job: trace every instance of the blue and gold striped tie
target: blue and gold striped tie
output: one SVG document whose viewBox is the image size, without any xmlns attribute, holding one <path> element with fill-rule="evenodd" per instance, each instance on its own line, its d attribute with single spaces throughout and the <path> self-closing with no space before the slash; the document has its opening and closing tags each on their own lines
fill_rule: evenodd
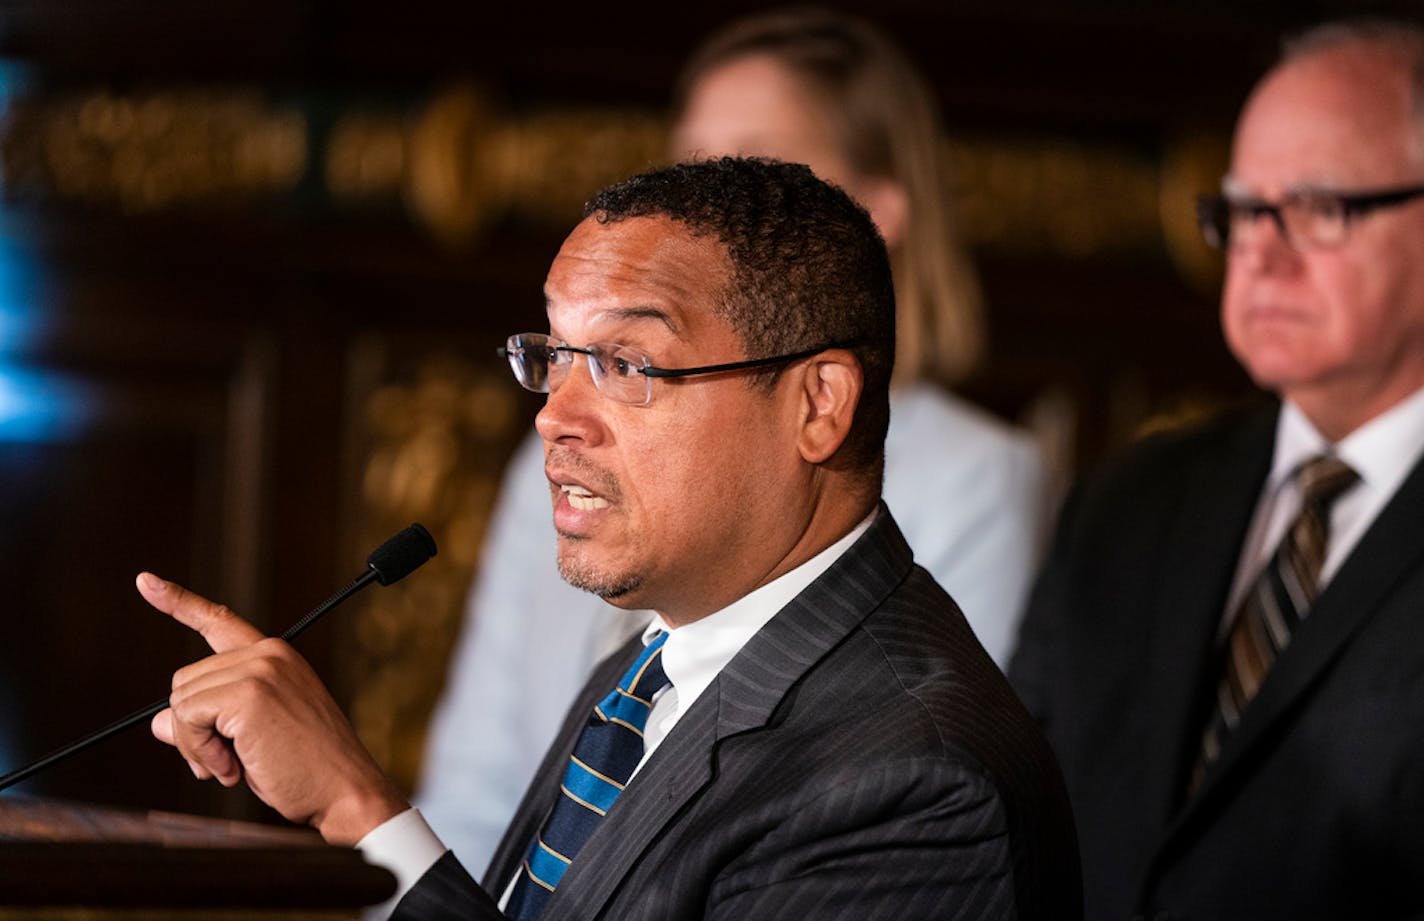
<svg viewBox="0 0 1424 921">
<path fill-rule="evenodd" d="M 529 849 L 521 875 L 506 907 L 506 914 L 517 921 L 532 921 L 542 915 L 547 900 L 571 863 L 627 783 L 644 753 L 643 732 L 655 693 L 670 683 L 663 670 L 661 651 L 668 634 L 662 632 L 646 647 L 614 689 L 596 705 L 576 744 L 565 773 L 559 797 Z"/>
</svg>

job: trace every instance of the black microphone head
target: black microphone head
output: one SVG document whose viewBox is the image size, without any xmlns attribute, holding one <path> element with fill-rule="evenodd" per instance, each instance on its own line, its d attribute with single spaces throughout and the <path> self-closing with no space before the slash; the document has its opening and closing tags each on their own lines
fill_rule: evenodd
<svg viewBox="0 0 1424 921">
<path fill-rule="evenodd" d="M 383 587 L 395 583 L 426 562 L 437 553 L 436 543 L 428 531 L 420 523 L 413 523 L 379 546 L 367 559 L 368 566 L 376 573 L 378 581 Z"/>
</svg>

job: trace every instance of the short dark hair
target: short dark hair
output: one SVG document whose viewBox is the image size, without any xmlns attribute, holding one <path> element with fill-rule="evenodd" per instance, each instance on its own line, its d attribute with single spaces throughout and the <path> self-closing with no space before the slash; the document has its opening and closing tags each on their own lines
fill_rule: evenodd
<svg viewBox="0 0 1424 921">
<path fill-rule="evenodd" d="M 739 336 L 750 359 L 835 344 L 860 343 L 852 349 L 864 376 L 863 390 L 843 452 L 848 463 L 880 477 L 889 411 L 889 383 L 894 361 L 895 303 L 886 245 L 867 212 L 841 190 L 817 178 L 807 166 L 769 159 L 726 157 L 683 163 L 640 174 L 602 190 L 587 204 L 584 214 L 604 223 L 639 217 L 665 217 L 684 225 L 692 235 L 714 238 L 726 248 L 732 272 L 727 289 L 716 300 L 719 311 Z"/>
</svg>

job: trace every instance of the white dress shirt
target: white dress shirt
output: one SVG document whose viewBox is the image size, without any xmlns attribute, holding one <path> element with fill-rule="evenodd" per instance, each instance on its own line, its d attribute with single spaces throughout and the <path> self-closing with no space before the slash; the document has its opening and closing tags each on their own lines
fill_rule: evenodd
<svg viewBox="0 0 1424 921">
<path fill-rule="evenodd" d="M 1324 589 L 1424 453 L 1424 388 L 1333 444 L 1324 438 L 1295 404 L 1286 401 L 1279 416 L 1272 465 L 1250 527 L 1223 618 L 1222 631 L 1229 631 L 1230 623 L 1247 591 L 1265 566 L 1300 509 L 1302 496 L 1295 474 L 1302 463 L 1319 454 L 1333 454 L 1355 470 L 1361 481 L 1345 492 L 1331 505 L 1329 545 L 1320 575 L 1320 588 Z"/>
<path fill-rule="evenodd" d="M 670 685 L 655 697 L 644 732 L 644 753 L 632 776 L 636 775 L 663 740 L 732 658 L 772 617 L 828 569 L 869 527 L 877 513 L 873 512 L 848 533 L 810 559 L 717 612 L 673 630 L 657 616 L 644 632 L 645 645 L 664 629 L 669 633 L 661 654 Z M 397 892 L 382 908 L 388 911 L 447 850 L 417 809 L 411 808 L 373 829 L 356 845 L 368 861 L 387 867 L 397 878 Z M 518 877 L 518 873 L 499 899 L 503 908 Z"/>
</svg>

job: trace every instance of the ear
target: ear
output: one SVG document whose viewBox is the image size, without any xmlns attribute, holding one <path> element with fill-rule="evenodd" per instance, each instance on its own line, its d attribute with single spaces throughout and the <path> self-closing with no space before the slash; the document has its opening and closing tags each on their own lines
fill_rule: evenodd
<svg viewBox="0 0 1424 921">
<path fill-rule="evenodd" d="M 887 178 L 872 178 L 861 181 L 857 187 L 857 197 L 869 213 L 885 241 L 888 249 L 895 250 L 905 237 L 908 221 L 909 199 L 905 187 L 898 181 Z"/>
<path fill-rule="evenodd" d="M 812 464 L 824 463 L 835 454 L 848 435 L 863 387 L 863 376 L 859 363 L 848 349 L 832 349 L 819 354 L 809 361 L 800 373 L 803 411 L 797 442 L 798 449 L 803 459 Z"/>
</svg>

